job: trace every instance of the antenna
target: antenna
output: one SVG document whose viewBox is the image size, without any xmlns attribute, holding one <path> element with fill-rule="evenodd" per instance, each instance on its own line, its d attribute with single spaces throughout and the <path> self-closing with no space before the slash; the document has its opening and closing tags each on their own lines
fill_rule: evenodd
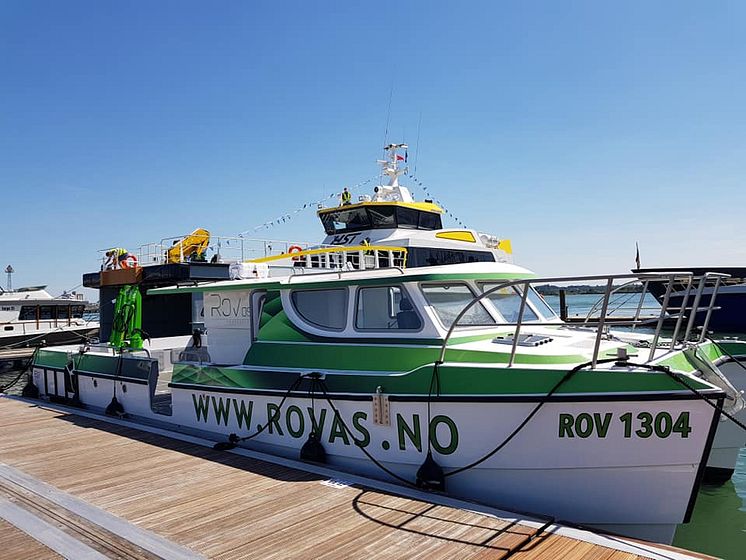
<svg viewBox="0 0 746 560">
<path fill-rule="evenodd" d="M 388 104 L 386 124 L 384 136 L 384 140 L 383 144 L 384 146 L 388 145 L 388 132 L 390 121 L 392 100 L 393 96 L 393 92 L 394 82 L 392 77 L 392 83 L 391 83 L 389 100 Z M 385 147 L 384 149 L 383 155 L 385 158 Z"/>
<path fill-rule="evenodd" d="M 8 265 L 5 270 L 7 274 L 7 288 L 9 292 L 12 291 L 12 275 L 14 272 L 13 266 L 9 265 Z"/>
<path fill-rule="evenodd" d="M 422 112 L 420 112 L 419 116 L 417 132 L 417 136 L 415 156 L 413 174 L 416 175 L 417 168 L 418 156 L 420 141 L 420 134 L 422 118 Z"/>
</svg>

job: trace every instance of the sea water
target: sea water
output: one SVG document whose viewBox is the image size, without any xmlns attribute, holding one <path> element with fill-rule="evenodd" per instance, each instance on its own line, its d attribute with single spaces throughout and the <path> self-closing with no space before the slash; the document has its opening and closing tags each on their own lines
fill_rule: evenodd
<svg viewBox="0 0 746 560">
<path fill-rule="evenodd" d="M 740 453 L 735 473 L 730 481 L 721 486 L 704 485 L 700 488 L 692 518 L 690 523 L 678 527 L 673 545 L 704 553 L 730 560 L 746 560 L 746 447 Z M 597 314 L 599 309 L 597 303 L 600 297 L 596 294 L 573 294 L 567 296 L 568 316 L 584 317 L 591 311 Z M 619 316 L 633 316 L 636 310 L 638 298 L 636 294 L 618 294 L 610 301 L 609 310 Z M 8 364 L 0 364 L 0 387 L 16 378 L 19 371 Z M 641 316 L 649 316 L 657 314 L 658 307 L 653 296 L 647 295 L 644 301 Z M 559 310 L 559 297 L 547 295 L 546 300 L 555 310 Z M 9 390 L 9 394 L 19 394 L 26 380 L 22 379 L 16 386 Z"/>
</svg>

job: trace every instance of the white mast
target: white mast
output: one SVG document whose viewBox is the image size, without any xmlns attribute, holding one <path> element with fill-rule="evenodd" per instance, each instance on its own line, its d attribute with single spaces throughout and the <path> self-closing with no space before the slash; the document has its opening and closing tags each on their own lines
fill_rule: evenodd
<svg viewBox="0 0 746 560">
<path fill-rule="evenodd" d="M 408 144 L 396 144 L 392 143 L 383 148 L 387 153 L 387 159 L 377 161 L 382 167 L 382 173 L 390 178 L 388 185 L 376 187 L 374 200 L 379 201 L 392 201 L 413 202 L 413 197 L 406 187 L 399 185 L 398 178 L 402 175 L 408 173 L 408 167 L 399 168 L 399 161 L 404 161 L 406 164 Z M 405 150 L 405 156 L 399 155 L 398 150 Z"/>
</svg>

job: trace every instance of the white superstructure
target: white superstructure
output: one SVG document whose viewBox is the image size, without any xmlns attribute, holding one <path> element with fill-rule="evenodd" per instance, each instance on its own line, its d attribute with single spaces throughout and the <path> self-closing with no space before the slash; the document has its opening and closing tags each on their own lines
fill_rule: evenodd
<svg viewBox="0 0 746 560">
<path fill-rule="evenodd" d="M 34 286 L 11 291 L 0 290 L 0 349 L 27 346 L 35 346 L 78 341 L 97 332 L 99 326 L 97 321 L 87 321 L 84 317 L 85 307 L 88 302 L 82 299 L 82 294 L 71 293 L 55 298 L 47 292 L 44 286 Z"/>
</svg>

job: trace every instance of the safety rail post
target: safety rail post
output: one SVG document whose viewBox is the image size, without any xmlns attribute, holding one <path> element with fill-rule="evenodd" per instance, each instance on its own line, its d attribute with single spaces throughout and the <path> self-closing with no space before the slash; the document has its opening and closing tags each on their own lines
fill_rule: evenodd
<svg viewBox="0 0 746 560">
<path fill-rule="evenodd" d="M 594 347 L 592 359 L 591 369 L 595 369 L 597 364 L 598 354 L 600 347 L 608 306 L 613 284 L 613 277 L 609 277 L 607 283 L 602 306 L 601 314 L 599 318 L 597 329 L 598 329 L 594 343 Z"/>
<path fill-rule="evenodd" d="M 661 331 L 665 320 L 666 310 L 667 310 L 673 285 L 673 281 L 669 280 L 662 304 L 654 336 L 650 346 L 650 350 L 647 362 L 650 362 L 654 357 Z"/>
<path fill-rule="evenodd" d="M 559 288 L 559 316 L 562 321 L 567 321 L 568 317 L 568 310 L 566 300 L 566 288 Z"/>
<path fill-rule="evenodd" d="M 699 309 L 699 306 L 706 282 L 706 275 L 699 278 L 699 282 L 692 307 L 692 311 L 688 322 L 683 341 L 687 342 L 692 331 L 696 320 L 696 316 Z"/>
<path fill-rule="evenodd" d="M 677 342 L 678 336 L 683 320 L 684 315 L 691 291 L 693 280 L 693 274 L 690 273 L 687 277 L 687 283 L 681 303 L 676 323 L 672 335 L 670 349 L 673 350 Z M 673 283 L 677 276 L 669 276 L 669 283 Z"/>
<path fill-rule="evenodd" d="M 530 281 L 526 281 L 523 285 L 523 289 L 517 322 L 514 333 L 514 337 L 508 364 L 508 367 L 512 367 L 517 349 L 518 341 L 527 299 L 530 283 Z"/>
<path fill-rule="evenodd" d="M 643 288 L 633 320 L 632 331 L 636 328 L 642 308 L 645 296 L 647 292 L 650 280 L 645 280 L 643 284 Z"/>
<path fill-rule="evenodd" d="M 723 275 L 713 274 L 707 272 L 704 277 L 715 277 L 715 284 L 710 299 L 705 319 L 702 326 L 702 331 L 700 335 L 699 342 L 703 342 L 705 340 L 708 326 L 710 321 L 712 312 L 714 309 L 715 302 Z"/>
</svg>

